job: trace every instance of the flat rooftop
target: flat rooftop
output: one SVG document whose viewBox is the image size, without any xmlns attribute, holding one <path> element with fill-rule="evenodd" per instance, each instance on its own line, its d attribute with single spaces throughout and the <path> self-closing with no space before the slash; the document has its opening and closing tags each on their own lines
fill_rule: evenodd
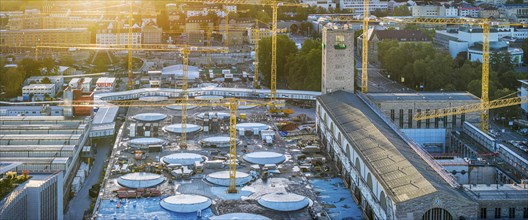
<svg viewBox="0 0 528 220">
<path fill-rule="evenodd" d="M 317 99 L 324 107 L 334 122 L 344 133 L 344 137 L 351 143 L 355 145 L 354 148 L 363 159 L 363 161 L 369 161 L 367 165 L 371 171 L 385 188 L 387 194 L 397 202 L 402 202 L 417 198 L 440 191 L 446 192 L 453 196 L 463 200 L 465 196 L 459 193 L 455 190 L 418 155 L 398 134 L 377 114 L 355 94 L 342 91 L 338 91 L 333 93 L 320 96 Z"/>
<path fill-rule="evenodd" d="M 22 164 L 23 163 L 17 162 L 0 162 L 0 174 L 6 173 L 7 172 L 13 169 L 14 169 Z"/>
<path fill-rule="evenodd" d="M 75 149 L 75 145 L 0 145 L 0 152 L 5 152 L 24 151 L 72 151 Z"/>
<path fill-rule="evenodd" d="M 55 87 L 55 84 L 29 84 L 31 85 L 24 86 L 23 89 L 50 89 Z"/>
<path fill-rule="evenodd" d="M 472 100 L 473 101 L 477 101 L 481 99 L 472 94 L 468 92 L 448 92 L 444 93 L 434 92 L 429 93 L 428 91 L 423 93 L 367 93 L 368 98 L 375 102 L 384 101 L 410 101 L 427 100 L 440 101 L 447 100 L 468 101 Z"/>
<path fill-rule="evenodd" d="M 119 107 L 102 107 L 98 109 L 94 117 L 93 122 L 94 125 L 99 124 L 103 124 L 112 123 L 115 119 L 119 109 Z"/>
<path fill-rule="evenodd" d="M 528 198 L 528 185 L 526 184 L 492 184 L 487 185 L 485 184 L 477 184 L 473 185 L 464 185 L 464 187 L 467 191 L 469 195 L 473 196 L 476 200 L 517 200 L 526 201 L 526 198 Z"/>
</svg>

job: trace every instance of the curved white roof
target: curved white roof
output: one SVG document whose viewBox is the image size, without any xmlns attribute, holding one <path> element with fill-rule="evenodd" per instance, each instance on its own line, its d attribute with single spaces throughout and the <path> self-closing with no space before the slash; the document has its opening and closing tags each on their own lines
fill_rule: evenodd
<svg viewBox="0 0 528 220">
<path fill-rule="evenodd" d="M 133 116 L 134 119 L 139 121 L 152 122 L 164 120 L 167 116 L 166 114 L 156 113 L 140 113 L 142 114 L 137 114 Z"/>
<path fill-rule="evenodd" d="M 271 219 L 261 215 L 246 213 L 228 213 L 230 214 L 226 214 L 218 216 L 213 216 L 208 219 L 212 220 L 271 220 Z"/>
<path fill-rule="evenodd" d="M 279 153 L 273 152 L 263 151 L 259 151 L 261 152 L 254 152 L 246 154 L 242 158 L 248 162 L 256 164 L 260 164 L 264 165 L 265 164 L 276 164 L 284 162 L 286 159 L 285 155 Z"/>
<path fill-rule="evenodd" d="M 173 65 L 165 67 L 162 70 L 162 75 L 174 75 L 178 78 L 182 78 L 183 74 L 183 66 L 180 64 L 176 64 L 178 65 Z M 189 80 L 193 80 L 199 78 L 199 68 L 194 66 L 188 66 L 188 78 Z"/>
<path fill-rule="evenodd" d="M 121 185 L 130 188 L 147 188 L 156 186 L 160 184 L 164 181 L 165 181 L 165 177 L 162 176 L 157 174 L 152 173 L 140 172 L 134 172 L 136 173 L 132 173 L 126 174 L 118 178 L 117 182 Z"/>
<path fill-rule="evenodd" d="M 200 195 L 180 194 L 178 195 L 170 196 L 160 201 L 160 205 L 164 208 L 171 211 L 181 213 L 185 213 L 196 212 L 208 208 L 212 203 L 211 199 Z"/>
<path fill-rule="evenodd" d="M 240 123 L 236 125 L 237 130 L 241 129 L 250 130 L 254 130 L 252 129 L 257 128 L 259 131 L 268 129 L 268 125 L 260 123 Z"/>
<path fill-rule="evenodd" d="M 195 161 L 203 162 L 207 158 L 204 156 L 199 154 L 191 153 L 174 153 L 176 154 L 172 154 L 162 157 L 161 160 L 167 164 L 173 164 L 190 165 L 194 165 Z"/>
<path fill-rule="evenodd" d="M 224 98 L 223 96 L 211 95 L 205 95 L 201 96 L 196 96 L 195 99 L 198 100 L 219 100 Z"/>
<path fill-rule="evenodd" d="M 163 129 L 168 132 L 177 133 L 182 133 L 182 124 L 172 124 L 170 125 L 164 126 Z M 189 133 L 198 131 L 202 128 L 200 126 L 193 124 L 186 124 L 186 131 L 184 132 Z"/>
<path fill-rule="evenodd" d="M 224 82 L 225 80 L 225 78 L 223 77 L 219 78 L 212 79 L 216 82 Z M 242 80 L 238 77 L 234 77 L 230 80 L 235 81 L 239 81 Z"/>
<path fill-rule="evenodd" d="M 229 171 L 218 171 L 220 172 L 216 172 L 206 175 L 206 180 L 214 184 L 215 184 L 223 186 L 229 186 L 229 182 L 230 180 L 229 175 Z M 243 185 L 247 183 L 252 180 L 252 176 L 246 173 L 242 172 L 236 171 L 236 184 L 239 185 Z"/>
<path fill-rule="evenodd" d="M 157 145 L 165 143 L 165 140 L 158 138 L 136 138 L 128 141 L 128 146 L 132 147 L 136 147 L 140 148 L 142 147 L 146 147 L 149 145 Z"/>
<path fill-rule="evenodd" d="M 239 110 L 243 110 L 255 108 L 257 106 L 255 105 L 247 104 L 249 105 L 239 105 L 237 109 Z"/>
<path fill-rule="evenodd" d="M 228 136 L 217 136 L 213 137 L 209 137 L 202 140 L 202 142 L 209 143 L 218 143 L 225 144 L 225 143 L 229 144 L 230 142 L 230 137 Z"/>
<path fill-rule="evenodd" d="M 152 102 L 168 100 L 168 97 L 164 96 L 146 96 L 144 97 L 140 97 L 139 100 L 141 101 L 145 101 Z"/>
<path fill-rule="evenodd" d="M 307 197 L 296 194 L 279 192 L 280 193 L 273 193 L 267 194 L 261 197 L 258 201 L 259 204 L 267 208 L 279 211 L 293 211 L 302 209 L 309 205 L 310 201 Z"/>
<path fill-rule="evenodd" d="M 217 115 L 219 119 L 225 119 L 230 117 L 230 114 L 225 112 L 208 112 L 209 116 L 209 119 L 212 119 L 214 115 Z M 198 118 L 203 119 L 205 116 L 205 112 L 202 112 L 197 115 Z"/>
<path fill-rule="evenodd" d="M 174 104 L 166 106 L 165 107 L 172 110 L 176 110 L 181 111 L 182 107 L 182 105 Z M 199 106 L 188 105 L 187 108 L 188 110 L 197 108 Z"/>
</svg>

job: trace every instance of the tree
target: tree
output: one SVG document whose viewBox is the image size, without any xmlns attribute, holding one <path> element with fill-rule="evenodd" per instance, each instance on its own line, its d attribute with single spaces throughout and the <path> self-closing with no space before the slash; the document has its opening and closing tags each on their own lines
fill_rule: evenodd
<svg viewBox="0 0 528 220">
<path fill-rule="evenodd" d="M 26 76 L 34 76 L 39 75 L 41 74 L 40 70 L 42 66 L 42 63 L 33 59 L 29 58 L 24 58 L 18 65 L 18 67 L 21 72 L 25 73 Z"/>
<path fill-rule="evenodd" d="M 71 55 L 66 55 L 60 58 L 60 65 L 65 66 L 72 66 L 74 63 L 74 61 Z"/>
<path fill-rule="evenodd" d="M 21 85 L 23 84 L 25 77 L 25 75 L 16 68 L 9 68 L 6 72 L 2 71 L 0 77 L 0 85 L 4 87 L 2 87 L 6 97 L 13 97 L 18 95 L 21 91 Z"/>
<path fill-rule="evenodd" d="M 492 110 L 492 113 L 498 118 L 503 118 L 508 120 L 512 118 L 519 117 L 521 114 L 521 110 L 520 108 L 517 104 L 516 106 L 512 106 L 500 108 Z M 512 97 L 510 96 L 515 93 L 514 90 L 511 90 L 507 88 L 502 88 L 504 89 L 499 89 L 495 91 L 492 97 L 493 100 L 498 99 L 506 98 L 508 96 Z"/>
<path fill-rule="evenodd" d="M 523 52 L 524 64 L 528 64 L 528 39 L 526 39 L 522 42 L 521 47 L 523 50 Z"/>
<path fill-rule="evenodd" d="M 400 5 L 402 6 L 395 7 L 393 11 L 393 16 L 411 16 L 411 12 L 406 5 Z"/>
<path fill-rule="evenodd" d="M 388 14 L 387 10 L 375 9 L 377 10 L 374 10 L 371 14 L 377 17 L 384 17 L 388 16 Z"/>
<path fill-rule="evenodd" d="M 167 14 L 167 10 L 160 10 L 160 12 L 157 16 L 156 22 L 157 20 L 157 25 L 162 28 L 163 31 L 166 31 L 170 29 L 169 26 L 170 26 L 168 12 Z"/>
<path fill-rule="evenodd" d="M 51 58 L 52 57 L 47 57 L 42 60 L 42 65 L 45 69 L 46 70 L 46 74 L 51 75 L 51 74 L 55 74 L 58 68 L 55 63 L 55 59 Z"/>
<path fill-rule="evenodd" d="M 51 80 L 47 77 L 44 77 L 41 81 L 42 84 L 51 84 Z"/>
<path fill-rule="evenodd" d="M 493 52 L 490 57 L 490 63 L 491 69 L 499 73 L 503 73 L 509 71 L 513 71 L 514 69 L 514 64 L 512 60 L 511 54 L 508 52 Z"/>
<path fill-rule="evenodd" d="M 288 88 L 300 90 L 305 90 L 320 91 L 321 85 L 322 56 L 321 41 L 310 40 L 306 40 L 304 43 L 302 48 L 294 56 L 290 56 L 286 65 L 285 70 L 287 74 L 287 82 Z"/>
<path fill-rule="evenodd" d="M 276 56 L 277 64 L 277 82 L 286 82 L 285 66 L 288 57 L 297 52 L 297 47 L 294 41 L 290 39 L 285 35 L 277 35 L 277 58 Z M 270 85 L 271 63 L 271 53 L 272 55 L 271 46 L 271 38 L 264 38 L 259 41 L 259 65 L 260 71 L 263 75 L 264 81 L 268 87 Z"/>
<path fill-rule="evenodd" d="M 480 98 L 481 97 L 482 89 L 482 84 L 480 79 L 476 79 L 469 82 L 469 84 L 467 86 L 467 91 Z"/>
</svg>

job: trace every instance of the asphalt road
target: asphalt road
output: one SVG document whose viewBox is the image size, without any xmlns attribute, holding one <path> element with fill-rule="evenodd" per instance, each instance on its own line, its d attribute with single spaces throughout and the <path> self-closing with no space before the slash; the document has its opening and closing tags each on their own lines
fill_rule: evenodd
<svg viewBox="0 0 528 220">
<path fill-rule="evenodd" d="M 97 142 L 97 152 L 95 160 L 92 169 L 81 188 L 75 197 L 70 201 L 67 213 L 64 215 L 64 219 L 69 220 L 78 220 L 83 219 L 84 212 L 90 207 L 91 202 L 88 191 L 94 184 L 98 183 L 102 170 L 103 170 L 104 160 L 106 160 L 110 152 L 113 145 L 112 141 L 108 141 L 108 139 L 104 139 L 107 141 L 101 141 Z"/>
</svg>

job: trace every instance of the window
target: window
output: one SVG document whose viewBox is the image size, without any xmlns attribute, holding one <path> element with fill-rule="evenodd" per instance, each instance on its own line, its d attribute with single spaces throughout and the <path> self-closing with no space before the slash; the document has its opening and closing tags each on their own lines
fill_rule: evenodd
<svg viewBox="0 0 528 220">
<path fill-rule="evenodd" d="M 461 126 L 463 126 L 465 119 L 465 113 L 462 113 L 461 116 Z"/>
<path fill-rule="evenodd" d="M 390 116 L 392 121 L 396 120 L 395 119 L 395 111 L 396 110 L 392 109 L 390 111 Z"/>
<path fill-rule="evenodd" d="M 417 128 L 421 128 L 421 120 L 417 120 Z M 421 109 L 417 109 L 417 113 L 421 113 Z"/>
<path fill-rule="evenodd" d="M 481 208 L 480 211 L 480 217 L 479 215 L 480 219 L 486 219 L 487 217 L 487 209 L 485 208 Z"/>
<path fill-rule="evenodd" d="M 456 121 L 457 117 L 458 116 L 454 115 L 452 117 L 452 126 L 453 128 L 456 127 Z"/>
<path fill-rule="evenodd" d="M 495 208 L 495 212 L 494 216 L 496 219 L 501 217 L 501 208 Z"/>
<path fill-rule="evenodd" d="M 400 128 L 403 128 L 403 118 L 404 120 L 403 113 L 403 109 L 400 109 L 399 112 L 399 124 Z"/>
<path fill-rule="evenodd" d="M 515 218 L 515 208 L 509 208 L 509 218 Z"/>
<path fill-rule="evenodd" d="M 336 35 L 336 42 L 341 43 L 345 41 L 344 35 Z"/>
<path fill-rule="evenodd" d="M 430 128 L 430 119 L 426 119 L 426 128 Z M 428 110 L 430 109 L 426 109 L 426 112 L 430 111 Z"/>
<path fill-rule="evenodd" d="M 408 128 L 412 128 L 413 115 L 412 114 L 412 109 L 409 109 L 408 112 Z"/>
<path fill-rule="evenodd" d="M 435 128 L 438 128 L 439 126 L 439 118 L 438 117 L 434 119 Z"/>
<path fill-rule="evenodd" d="M 528 219 L 528 208 L 523 208 L 523 218 Z"/>
</svg>

